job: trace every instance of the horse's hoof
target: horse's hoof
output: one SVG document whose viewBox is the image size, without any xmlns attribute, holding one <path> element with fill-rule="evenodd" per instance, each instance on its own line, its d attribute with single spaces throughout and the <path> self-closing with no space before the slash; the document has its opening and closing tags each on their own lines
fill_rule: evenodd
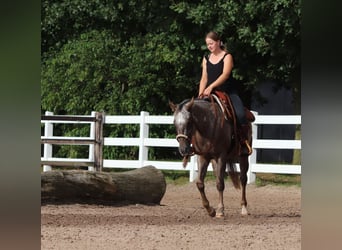
<svg viewBox="0 0 342 250">
<path fill-rule="evenodd" d="M 215 217 L 216 213 L 215 209 L 211 208 L 210 211 L 208 211 L 209 216 L 214 217 Z"/>
<path fill-rule="evenodd" d="M 224 216 L 224 207 L 220 206 L 219 206 L 216 211 L 216 217 L 219 218 L 223 218 Z"/>
<path fill-rule="evenodd" d="M 243 206 L 241 211 L 241 215 L 246 216 L 248 215 L 248 212 L 245 206 Z"/>
<path fill-rule="evenodd" d="M 224 217 L 224 213 L 216 213 L 216 218 L 223 218 Z"/>
</svg>

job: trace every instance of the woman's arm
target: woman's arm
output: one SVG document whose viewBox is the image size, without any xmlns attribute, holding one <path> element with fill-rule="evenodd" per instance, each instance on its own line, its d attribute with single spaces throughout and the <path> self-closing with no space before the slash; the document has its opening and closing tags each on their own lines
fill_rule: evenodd
<svg viewBox="0 0 342 250">
<path fill-rule="evenodd" d="M 207 78 L 206 60 L 205 57 L 203 57 L 202 64 L 202 74 L 199 86 L 199 91 L 198 96 L 201 96 L 203 93 L 206 87 L 208 79 Z"/>
</svg>

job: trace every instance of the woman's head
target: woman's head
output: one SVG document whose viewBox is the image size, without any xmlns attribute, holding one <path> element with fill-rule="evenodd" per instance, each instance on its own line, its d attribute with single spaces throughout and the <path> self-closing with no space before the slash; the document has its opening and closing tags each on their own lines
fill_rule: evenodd
<svg viewBox="0 0 342 250">
<path fill-rule="evenodd" d="M 221 41 L 221 39 L 217 32 L 213 31 L 209 31 L 211 32 L 208 32 L 205 38 L 207 39 L 208 38 L 214 41 Z"/>
<path fill-rule="evenodd" d="M 212 52 L 219 50 L 225 50 L 225 48 L 222 43 L 221 38 L 215 31 L 211 31 L 206 35 L 205 40 L 206 44 L 209 51 Z"/>
</svg>

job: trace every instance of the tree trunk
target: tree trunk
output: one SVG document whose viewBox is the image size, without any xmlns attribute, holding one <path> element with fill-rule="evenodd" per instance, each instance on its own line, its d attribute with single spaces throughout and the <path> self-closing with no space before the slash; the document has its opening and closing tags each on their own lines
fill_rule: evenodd
<svg viewBox="0 0 342 250">
<path fill-rule="evenodd" d="M 129 171 L 117 173 L 109 172 L 94 172 L 78 170 L 54 171 L 43 172 L 41 175 L 41 199 L 42 203 L 72 203 L 103 204 L 112 204 L 120 202 L 128 203 L 159 204 L 166 190 L 166 184 L 164 176 L 161 171 L 152 166 L 148 166 Z"/>
</svg>

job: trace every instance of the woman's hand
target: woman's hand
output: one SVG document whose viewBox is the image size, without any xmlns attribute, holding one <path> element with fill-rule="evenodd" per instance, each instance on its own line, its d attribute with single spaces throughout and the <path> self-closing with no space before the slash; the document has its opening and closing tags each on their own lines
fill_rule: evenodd
<svg viewBox="0 0 342 250">
<path fill-rule="evenodd" d="M 211 85 L 209 86 L 204 90 L 203 95 L 205 96 L 209 96 L 211 93 L 213 89 Z"/>
</svg>

